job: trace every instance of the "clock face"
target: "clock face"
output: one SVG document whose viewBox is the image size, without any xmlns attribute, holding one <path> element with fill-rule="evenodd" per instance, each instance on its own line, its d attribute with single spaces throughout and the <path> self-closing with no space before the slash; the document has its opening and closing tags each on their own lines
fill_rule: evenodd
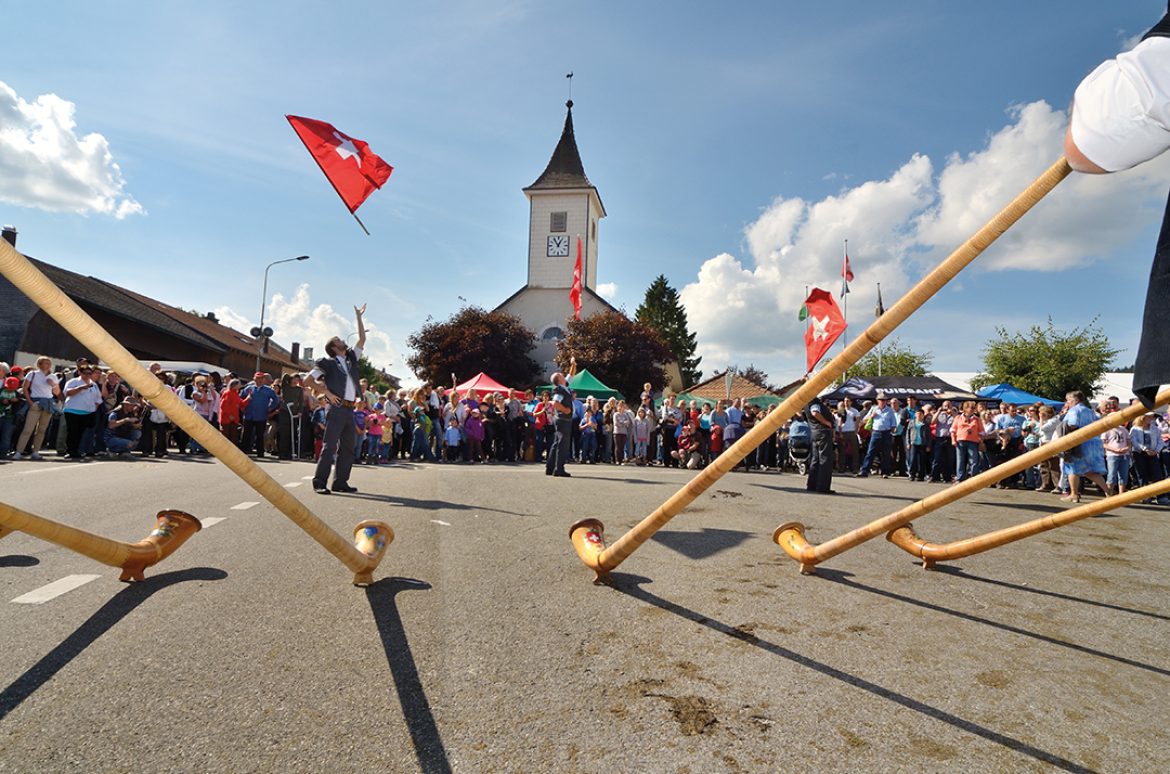
<svg viewBox="0 0 1170 774">
<path fill-rule="evenodd" d="M 569 237 L 566 235 L 549 235 L 547 238 L 547 257 L 566 257 L 569 253 Z"/>
</svg>

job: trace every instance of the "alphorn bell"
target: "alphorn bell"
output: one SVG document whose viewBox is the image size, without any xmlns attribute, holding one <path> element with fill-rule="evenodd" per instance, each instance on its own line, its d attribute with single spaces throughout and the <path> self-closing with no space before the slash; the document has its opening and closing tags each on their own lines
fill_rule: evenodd
<svg viewBox="0 0 1170 774">
<path fill-rule="evenodd" d="M 773 539 L 788 555 L 799 563 L 802 574 L 813 574 L 816 565 L 878 536 L 886 533 L 1012 475 L 1113 428 L 1117 427 L 1146 413 L 1147 409 L 1140 404 L 1134 404 L 1042 446 L 892 513 L 819 545 L 810 544 L 806 539 L 804 525 L 798 522 L 783 523 L 773 532 Z M 1170 404 L 1170 389 L 1160 393 L 1155 400 L 1156 405 Z"/>
<path fill-rule="evenodd" d="M 657 509 L 646 517 L 611 546 L 606 546 L 603 523 L 593 518 L 579 521 L 570 527 L 570 537 L 579 557 L 595 574 L 598 582 L 676 515 L 740 462 L 744 457 L 763 442 L 838 377 L 879 343 L 968 265 L 1072 171 L 1063 156 L 977 232 L 937 266 L 822 369 L 808 377 L 807 381 L 765 418 Z"/>
<path fill-rule="evenodd" d="M 1170 478 L 1076 507 L 1054 514 L 1050 514 L 1026 523 L 986 533 L 982 535 L 945 544 L 931 543 L 918 536 L 910 525 L 905 525 L 890 531 L 886 536 L 887 540 L 909 553 L 922 559 L 923 569 L 930 569 L 938 562 L 962 558 L 977 554 L 1131 504 L 1170 493 Z"/>
<path fill-rule="evenodd" d="M 348 542 L 263 470 L 233 443 L 185 404 L 156 377 L 147 370 L 118 342 L 27 259 L 4 240 L 0 240 L 0 273 L 49 315 L 78 341 L 112 368 L 144 398 L 160 409 L 176 424 L 339 560 L 355 574 L 354 585 L 369 585 L 371 557 Z M 393 534 L 388 525 L 378 522 L 389 536 Z"/>
<path fill-rule="evenodd" d="M 144 570 L 163 560 L 177 549 L 192 535 L 201 529 L 201 523 L 193 516 L 180 510 L 165 510 L 158 513 L 155 529 L 143 540 L 133 544 L 110 539 L 24 511 L 8 504 L 0 503 L 0 538 L 11 531 L 19 531 L 61 546 L 107 565 L 123 569 L 119 580 L 126 582 L 144 580 Z"/>
</svg>

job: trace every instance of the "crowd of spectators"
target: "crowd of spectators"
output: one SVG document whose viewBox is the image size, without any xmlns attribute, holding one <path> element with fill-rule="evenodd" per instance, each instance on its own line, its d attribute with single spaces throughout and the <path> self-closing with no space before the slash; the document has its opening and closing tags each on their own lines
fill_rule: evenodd
<svg viewBox="0 0 1170 774">
<path fill-rule="evenodd" d="M 858 406 L 848 397 L 831 409 L 836 473 L 901 477 L 920 482 L 957 483 L 1099 418 L 1080 393 L 1071 393 L 1061 410 L 1042 404 L 1020 407 L 1005 403 L 902 400 L 881 395 Z M 206 455 L 207 451 L 113 373 L 81 358 L 72 370 L 53 372 L 48 358 L 26 370 L 0 365 L 0 459 L 41 459 L 46 448 L 74 461 L 138 452 L 141 456 Z M 464 394 L 437 385 L 410 390 L 377 391 L 364 379 L 354 409 L 357 464 L 377 465 L 406 460 L 462 464 L 542 461 L 554 438 L 554 409 L 548 392 Z M 776 409 L 739 400 L 677 400 L 667 393 L 658 402 L 647 384 L 637 403 L 578 395 L 574 401 L 569 460 L 576 463 L 703 468 Z M 167 373 L 153 363 L 150 370 L 180 399 L 242 449 L 255 456 L 313 460 L 319 456 L 328 403 L 319 400 L 303 385 L 303 374 L 286 374 L 276 381 L 261 371 L 247 379 L 216 373 L 185 375 Z M 1170 467 L 1170 428 L 1164 415 L 1151 414 L 1000 483 L 1000 487 L 1053 492 L 1076 501 L 1085 477 L 1111 492 L 1162 480 Z M 802 466 L 810 429 L 799 413 L 749 453 L 737 467 L 743 470 L 777 471 Z M 1102 415 L 1119 409 L 1116 397 L 1098 407 Z"/>
</svg>

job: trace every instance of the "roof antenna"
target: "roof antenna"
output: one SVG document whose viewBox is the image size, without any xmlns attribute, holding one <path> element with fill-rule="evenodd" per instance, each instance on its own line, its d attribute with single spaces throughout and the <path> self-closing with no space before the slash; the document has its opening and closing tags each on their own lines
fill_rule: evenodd
<svg viewBox="0 0 1170 774">
<path fill-rule="evenodd" d="M 568 72 L 565 77 L 568 79 L 568 90 L 569 98 L 566 105 L 570 110 L 573 105 L 572 98 L 572 80 L 574 73 L 572 72 Z"/>
</svg>

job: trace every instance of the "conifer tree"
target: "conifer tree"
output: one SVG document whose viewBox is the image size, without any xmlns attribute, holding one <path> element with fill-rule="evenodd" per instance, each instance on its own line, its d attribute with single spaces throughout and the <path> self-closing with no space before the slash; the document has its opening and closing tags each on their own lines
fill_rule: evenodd
<svg viewBox="0 0 1170 774">
<path fill-rule="evenodd" d="M 689 330 L 686 312 L 681 304 L 677 290 L 670 286 L 664 275 L 659 275 L 647 288 L 643 302 L 636 311 L 636 321 L 658 331 L 676 359 L 685 385 L 693 385 L 701 380 L 701 372 L 698 368 L 702 358 L 695 357 L 696 335 Z"/>
</svg>

